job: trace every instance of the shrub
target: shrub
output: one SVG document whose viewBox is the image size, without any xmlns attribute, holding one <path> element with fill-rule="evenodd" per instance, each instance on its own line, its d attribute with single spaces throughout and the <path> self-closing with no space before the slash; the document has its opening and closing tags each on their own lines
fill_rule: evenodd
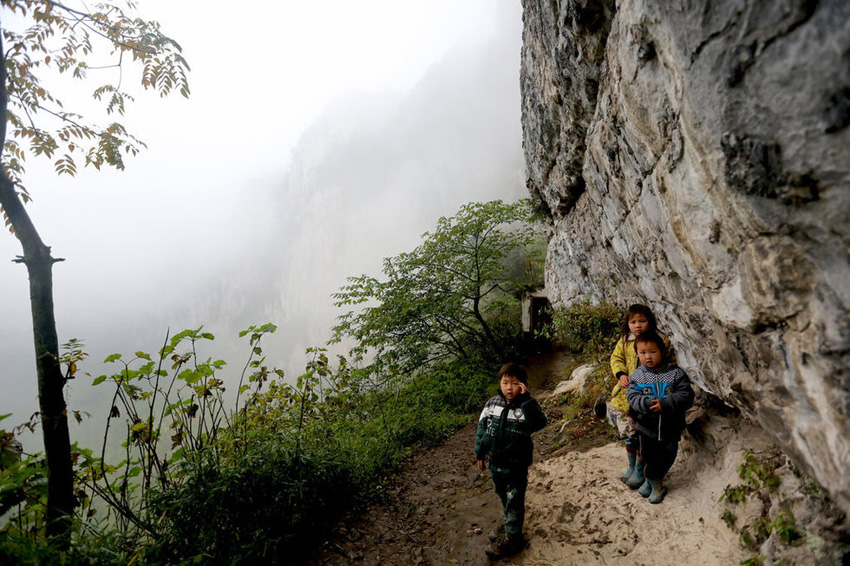
<svg viewBox="0 0 850 566">
<path fill-rule="evenodd" d="M 256 443 L 242 459 L 226 467 L 209 458 L 200 469 L 193 468 L 185 482 L 154 497 L 152 503 L 153 511 L 165 518 L 163 538 L 150 552 L 148 558 L 165 563 L 183 563 L 196 558 L 206 563 L 233 563 L 240 564 L 297 562 L 318 545 L 344 509 L 351 503 L 353 491 L 352 473 L 334 452 L 325 448 L 296 449 L 289 443 Z"/>
<path fill-rule="evenodd" d="M 599 361 L 608 356 L 616 344 L 624 315 L 622 310 L 614 305 L 603 302 L 592 305 L 589 300 L 564 308 L 556 309 L 553 314 L 554 337 L 560 340 L 575 353 L 587 355 L 595 361 Z"/>
<path fill-rule="evenodd" d="M 344 514 L 373 498 L 389 473 L 417 446 L 433 445 L 467 422 L 496 387 L 495 369 L 466 361 L 428 365 L 411 377 L 396 373 L 381 379 L 340 359 L 334 369 L 322 349 L 312 349 L 313 359 L 293 384 L 266 380 L 280 372 L 264 367 L 259 337 L 274 330 L 273 326 L 249 327 L 251 355 L 238 384 L 242 401 L 229 410 L 223 406 L 223 380 L 216 377 L 226 369 L 225 361 L 199 358 L 195 343 L 214 339 L 199 329 L 179 333 L 156 358 L 140 351 L 126 363 L 118 353 L 107 358 L 122 364 L 118 374 L 94 378 L 94 383 L 111 385 L 115 392 L 108 422 L 124 419 L 125 439 L 126 460 L 112 465 L 87 448 L 75 448 L 79 505 L 74 522 L 74 543 L 70 552 L 55 550 L 43 537 L 43 472 L 39 458 L 17 462 L 0 473 L 0 508 L 20 511 L 0 532 L 0 563 L 43 564 L 251 564 L 300 563 L 314 551 Z M 105 516 L 98 525 L 93 518 Z"/>
<path fill-rule="evenodd" d="M 346 511 L 369 500 L 387 472 L 401 463 L 414 447 L 435 444 L 469 420 L 469 415 L 478 410 L 496 382 L 490 372 L 457 364 L 445 364 L 409 379 L 398 378 L 362 391 L 339 392 L 325 400 L 305 393 L 319 389 L 318 374 L 329 383 L 338 379 L 322 354 L 310 365 L 319 372 L 299 379 L 301 388 L 273 386 L 247 412 L 248 423 L 267 425 L 238 431 L 235 436 L 220 435 L 219 450 L 224 451 L 215 458 L 205 458 L 201 466 L 188 466 L 185 478 L 175 486 L 157 493 L 152 500 L 151 515 L 165 517 L 160 529 L 162 537 L 146 554 L 146 560 L 156 563 L 229 562 L 236 564 L 272 563 L 296 563 L 310 555 Z M 230 450 L 239 451 L 239 458 L 228 455 Z"/>
</svg>

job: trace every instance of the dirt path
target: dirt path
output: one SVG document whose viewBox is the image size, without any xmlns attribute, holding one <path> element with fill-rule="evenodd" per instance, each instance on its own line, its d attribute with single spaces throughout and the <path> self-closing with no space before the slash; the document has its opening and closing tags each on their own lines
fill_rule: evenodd
<svg viewBox="0 0 850 566">
<path fill-rule="evenodd" d="M 687 456 L 678 461 L 669 475 L 670 496 L 660 505 L 652 505 L 617 479 L 625 467 L 624 449 L 611 439 L 610 425 L 594 417 L 590 411 L 574 419 L 562 430 L 560 408 L 546 405 L 545 383 L 559 380 L 571 361 L 567 356 L 555 354 L 532 361 L 530 380 L 533 394 L 542 401 L 551 421 L 548 427 L 536 435 L 536 462 L 530 470 L 525 532 L 530 543 L 520 555 L 499 563 L 523 566 L 606 565 L 660 565 L 700 563 L 707 566 L 738 564 L 745 558 L 734 534 L 718 519 L 715 505 L 721 489 L 732 480 L 709 470 L 697 475 L 687 472 Z M 396 486 L 389 489 L 384 505 L 378 505 L 338 528 L 337 537 L 311 562 L 315 566 L 340 566 L 354 563 L 366 566 L 441 565 L 491 565 L 484 553 L 488 535 L 501 521 L 501 509 L 488 474 L 477 471 L 472 452 L 476 423 L 470 423 L 441 445 L 417 455 L 400 473 Z"/>
</svg>

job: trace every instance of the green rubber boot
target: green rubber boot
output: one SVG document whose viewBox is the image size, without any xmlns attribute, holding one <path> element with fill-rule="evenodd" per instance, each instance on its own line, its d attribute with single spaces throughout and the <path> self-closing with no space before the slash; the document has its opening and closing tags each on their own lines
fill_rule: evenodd
<svg viewBox="0 0 850 566">
<path fill-rule="evenodd" d="M 651 492 L 649 496 L 649 502 L 653 504 L 657 504 L 662 502 L 668 490 L 664 487 L 661 479 L 658 480 L 647 480 L 651 487 Z"/>
<path fill-rule="evenodd" d="M 623 483 L 627 483 L 628 479 L 632 474 L 634 470 L 636 461 L 636 453 L 632 451 L 627 451 L 627 454 L 629 466 L 626 472 L 619 478 Z"/>
<path fill-rule="evenodd" d="M 643 472 L 644 468 L 644 462 L 641 460 L 637 460 L 633 472 L 625 483 L 629 487 L 632 489 L 637 489 L 642 486 L 645 480 L 645 477 Z"/>
<path fill-rule="evenodd" d="M 646 479 L 639 489 L 638 492 L 641 496 L 646 498 L 650 496 L 652 490 L 650 480 Z"/>
</svg>

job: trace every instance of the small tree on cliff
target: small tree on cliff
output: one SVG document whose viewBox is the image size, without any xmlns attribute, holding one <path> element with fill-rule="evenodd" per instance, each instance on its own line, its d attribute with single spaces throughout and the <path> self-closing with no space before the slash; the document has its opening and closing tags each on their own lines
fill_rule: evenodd
<svg viewBox="0 0 850 566">
<path fill-rule="evenodd" d="M 333 341 L 339 342 L 348 336 L 357 342 L 352 352 L 357 359 L 369 359 L 372 372 L 380 374 L 384 371 L 410 373 L 431 362 L 451 358 L 474 361 L 498 362 L 506 345 L 492 326 L 490 314 L 500 309 L 500 300 L 511 299 L 517 288 L 504 261 L 519 249 L 526 248 L 535 238 L 527 200 L 509 205 L 498 201 L 465 204 L 454 216 L 440 218 L 435 231 L 424 233 L 422 243 L 414 251 L 384 260 L 384 281 L 365 275 L 349 278 L 349 283 L 334 295 L 336 306 L 361 305 L 362 309 L 339 316 Z"/>
<path fill-rule="evenodd" d="M 142 66 L 142 87 L 167 95 L 176 90 L 188 98 L 187 66 L 178 44 L 161 33 L 159 24 L 132 16 L 134 5 L 98 4 L 91 9 L 76 9 L 51 0 L 2 0 L 3 31 L 0 40 L 0 85 L 0 111 L 5 118 L 0 129 L 4 164 L 0 173 L 0 206 L 7 226 L 20 242 L 24 253 L 15 260 L 26 265 L 29 277 L 41 420 L 48 471 L 47 535 L 56 535 L 67 545 L 71 515 L 74 507 L 73 474 L 64 390 L 66 378 L 61 372 L 52 293 L 52 265 L 59 261 L 40 237 L 25 208 L 30 195 L 22 183 L 25 159 L 30 155 L 51 159 L 57 174 L 75 175 L 80 164 L 100 168 L 105 165 L 124 169 L 124 156 L 136 154 L 144 145 L 115 121 L 102 126 L 92 125 L 84 117 L 66 109 L 58 95 L 50 91 L 44 77 L 51 73 L 68 74 L 82 80 L 104 68 L 118 69 L 109 77 L 118 81 L 98 85 L 93 92 L 94 99 L 104 102 L 107 116 L 123 115 L 126 103 L 133 99 L 121 85 L 121 72 L 127 60 Z M 99 47 L 110 60 L 107 66 L 90 64 Z"/>
</svg>

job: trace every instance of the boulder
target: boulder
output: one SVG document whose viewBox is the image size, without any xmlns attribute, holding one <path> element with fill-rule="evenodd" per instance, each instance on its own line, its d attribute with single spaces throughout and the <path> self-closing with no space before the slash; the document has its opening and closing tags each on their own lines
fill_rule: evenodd
<svg viewBox="0 0 850 566">
<path fill-rule="evenodd" d="M 573 395 L 582 393 L 588 378 L 591 376 L 596 366 L 589 364 L 584 364 L 573 370 L 568 380 L 561 381 L 556 387 L 553 393 L 556 397 L 558 395 L 571 394 Z"/>
</svg>

